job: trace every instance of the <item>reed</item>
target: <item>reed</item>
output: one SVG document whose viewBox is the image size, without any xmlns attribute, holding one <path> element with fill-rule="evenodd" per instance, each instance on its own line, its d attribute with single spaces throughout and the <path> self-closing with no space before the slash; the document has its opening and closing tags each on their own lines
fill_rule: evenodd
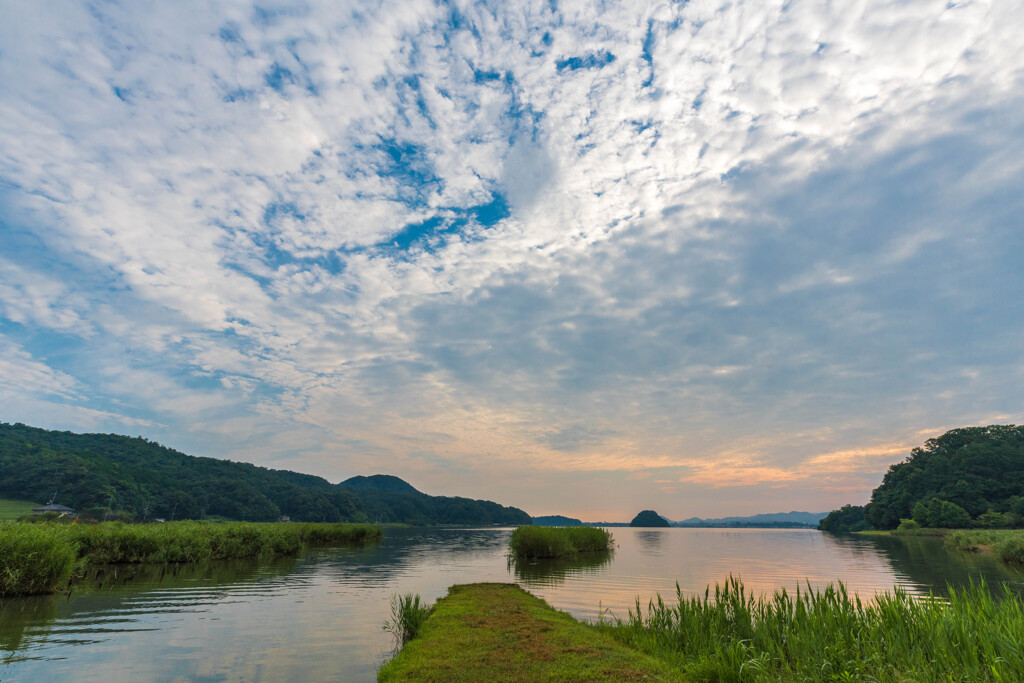
<svg viewBox="0 0 1024 683">
<path fill-rule="evenodd" d="M 48 529 L 39 525 L 28 525 L 13 523 L 2 523 L 0 527 L 0 597 L 46 593 L 54 592 L 69 583 L 77 566 L 78 545 L 63 532 L 64 527 L 59 527 L 56 533 L 49 533 Z"/>
<path fill-rule="evenodd" d="M 182 521 L 159 524 L 136 525 L 113 522 L 97 524 L 40 524 L 4 523 L 0 528 L 0 595 L 19 595 L 54 591 L 67 584 L 78 567 L 128 563 L 191 563 L 212 560 L 266 558 L 298 555 L 305 545 L 359 545 L 381 539 L 380 527 L 356 524 L 305 524 Z"/>
<path fill-rule="evenodd" d="M 676 604 L 666 604 L 660 596 L 643 611 L 639 602 L 626 619 L 598 623 L 622 642 L 679 667 L 694 680 L 737 681 L 815 680 L 828 681 L 866 680 L 892 682 L 914 680 L 985 681 L 1024 680 L 1024 601 L 1004 587 L 997 597 L 982 583 L 973 583 L 962 589 L 950 588 L 948 601 L 914 598 L 898 587 L 867 602 L 848 594 L 843 584 L 789 594 L 783 589 L 768 597 L 748 594 L 739 579 L 731 578 L 698 596 L 684 596 L 677 586 Z"/>
<path fill-rule="evenodd" d="M 594 527 L 559 527 L 521 526 L 514 530 L 509 539 L 509 554 L 515 558 L 534 559 L 568 558 L 584 553 L 590 553 L 610 550 L 614 542 L 609 531 Z"/>
<path fill-rule="evenodd" d="M 407 643 L 418 635 L 423 624 L 430 614 L 432 607 L 423 602 L 418 594 L 407 594 L 403 596 L 393 594 L 390 600 L 391 618 L 384 623 L 383 630 L 393 634 L 395 641 L 395 651 L 399 650 Z"/>
<path fill-rule="evenodd" d="M 1024 565 L 1024 530 L 957 530 L 949 533 L 944 539 L 944 543 L 949 549 L 967 552 L 990 551 L 998 557 L 1009 564 L 1020 566 Z"/>
</svg>

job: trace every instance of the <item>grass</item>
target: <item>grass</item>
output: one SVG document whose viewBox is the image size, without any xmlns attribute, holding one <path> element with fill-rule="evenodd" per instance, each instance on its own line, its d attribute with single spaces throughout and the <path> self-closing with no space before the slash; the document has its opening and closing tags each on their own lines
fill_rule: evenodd
<svg viewBox="0 0 1024 683">
<path fill-rule="evenodd" d="M 982 582 L 962 589 L 951 588 L 948 604 L 936 599 L 916 599 L 899 589 L 876 596 L 872 603 L 848 595 L 842 584 L 790 595 L 783 589 L 766 598 L 748 595 L 739 579 L 732 579 L 701 596 L 685 596 L 677 589 L 677 603 L 667 605 L 660 596 L 643 611 L 638 603 L 627 619 L 597 626 L 621 642 L 675 666 L 694 681 L 868 681 L 891 682 L 937 680 L 960 681 L 1024 681 L 1024 600 L 1005 589 L 997 599 Z"/>
<path fill-rule="evenodd" d="M 1008 564 L 1019 566 L 1024 566 L 1024 530 L 955 530 L 946 535 L 944 543 L 949 549 L 969 552 L 988 551 L 993 553 Z"/>
<path fill-rule="evenodd" d="M 31 514 L 33 509 L 40 506 L 38 504 L 27 501 L 8 499 L 0 499 L 0 521 L 7 520 L 15 520 L 22 516 Z"/>
<path fill-rule="evenodd" d="M 612 536 L 608 531 L 594 527 L 560 527 L 520 526 L 514 530 L 509 539 L 509 554 L 514 557 L 525 559 L 549 559 L 574 557 L 583 553 L 601 552 L 610 550 L 613 544 Z"/>
<path fill-rule="evenodd" d="M 509 681 L 658 681 L 679 680 L 671 666 L 631 649 L 609 635 L 560 612 L 513 584 L 473 584 L 451 586 L 447 596 L 438 601 L 423 625 L 417 638 L 410 640 L 398 655 L 379 670 L 378 681 L 498 682 Z"/>
<path fill-rule="evenodd" d="M 160 524 L 132 525 L 115 522 L 96 524 L 30 524 L 6 522 L 0 525 L 0 597 L 53 592 L 67 586 L 85 567 L 121 563 L 191 563 L 210 560 L 260 558 L 297 555 L 305 545 L 359 545 L 381 538 L 381 529 L 370 525 L 294 523 L 288 524 L 231 522 L 225 523 L 183 521 Z"/>
<path fill-rule="evenodd" d="M 392 595 L 390 603 L 392 617 L 384 623 L 383 630 L 391 632 L 395 639 L 396 651 L 418 635 L 420 630 L 430 613 L 431 609 L 426 603 L 422 603 L 419 595 L 408 594 L 404 596 Z"/>
</svg>

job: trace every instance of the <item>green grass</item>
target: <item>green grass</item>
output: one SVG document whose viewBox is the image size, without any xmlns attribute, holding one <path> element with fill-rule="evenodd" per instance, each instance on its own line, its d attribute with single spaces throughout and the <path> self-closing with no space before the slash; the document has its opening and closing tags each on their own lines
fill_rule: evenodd
<svg viewBox="0 0 1024 683">
<path fill-rule="evenodd" d="M 392 595 L 390 603 L 392 617 L 384 623 L 383 629 L 393 634 L 397 650 L 417 636 L 431 611 L 431 607 L 422 601 L 419 595 L 407 594 L 403 596 Z"/>
<path fill-rule="evenodd" d="M 583 553 L 607 551 L 611 549 L 613 542 L 611 534 L 606 530 L 594 527 L 560 527 L 520 526 L 514 530 L 509 539 L 509 554 L 514 557 L 528 559 L 548 559 L 573 557 Z"/>
<path fill-rule="evenodd" d="M 1024 530 L 959 530 L 953 531 L 946 535 L 944 543 L 950 549 L 969 552 L 988 551 L 993 553 L 1008 564 L 1019 566 L 1024 566 Z"/>
<path fill-rule="evenodd" d="M 658 681 L 679 680 L 671 666 L 631 649 L 600 630 L 574 620 L 570 615 L 560 612 L 513 584 L 471 584 L 451 587 L 447 596 L 438 601 L 422 626 L 418 637 L 409 641 L 399 654 L 378 671 L 378 681 L 498 682 L 511 681 Z"/>
<path fill-rule="evenodd" d="M 0 525 L 0 597 L 53 592 L 67 585 L 78 566 L 77 547 L 61 533 L 49 533 L 41 526 L 6 522 Z"/>
<path fill-rule="evenodd" d="M 381 529 L 372 525 L 295 523 L 288 524 L 235 522 L 225 523 L 183 521 L 160 524 L 134 525 L 112 522 L 97 524 L 31 524 L 7 522 L 0 524 L 0 596 L 53 592 L 67 586 L 77 572 L 88 566 L 124 563 L 190 563 L 212 560 L 297 556 L 305 545 L 357 545 L 381 539 Z"/>
<path fill-rule="evenodd" d="M 732 579 L 701 596 L 685 596 L 677 590 L 677 602 L 668 605 L 660 597 L 641 610 L 639 602 L 627 619 L 597 626 L 627 645 L 677 667 L 695 681 L 872 681 L 885 682 L 924 681 L 1024 681 L 1024 600 L 1005 589 L 997 598 L 983 583 L 960 589 L 951 588 L 948 603 L 933 599 L 916 599 L 900 589 L 876 596 L 870 603 L 848 595 L 842 584 L 819 590 L 798 591 L 794 596 L 782 590 L 767 598 L 748 595 L 740 581 Z"/>
<path fill-rule="evenodd" d="M 0 521 L 7 520 L 15 520 L 22 516 L 30 514 L 34 508 L 39 507 L 39 504 L 34 503 L 27 501 L 8 499 L 0 499 Z"/>
</svg>

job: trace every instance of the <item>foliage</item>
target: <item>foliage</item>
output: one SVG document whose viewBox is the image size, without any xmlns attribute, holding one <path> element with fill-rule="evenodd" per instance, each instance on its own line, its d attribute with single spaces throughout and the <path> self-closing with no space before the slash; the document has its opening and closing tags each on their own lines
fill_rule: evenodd
<svg viewBox="0 0 1024 683">
<path fill-rule="evenodd" d="M 473 584 L 451 587 L 447 595 L 435 604 L 418 637 L 407 644 L 396 657 L 378 670 L 378 681 L 442 681 L 453 683 L 487 681 L 597 681 L 618 683 L 622 681 L 677 681 L 681 678 L 670 666 L 637 652 L 597 629 L 560 612 L 513 584 Z"/>
<path fill-rule="evenodd" d="M 971 526 L 971 517 L 963 508 L 953 503 L 933 497 L 926 504 L 923 500 L 915 503 L 913 510 L 913 519 L 919 526 L 929 528 L 966 528 Z"/>
<path fill-rule="evenodd" d="M 845 505 L 839 509 L 831 512 L 819 522 L 817 529 L 836 533 L 855 532 L 870 529 L 865 517 L 865 510 L 864 506 Z"/>
<path fill-rule="evenodd" d="M 948 604 L 936 599 L 915 599 L 900 588 L 876 596 L 872 603 L 850 596 L 842 584 L 788 594 L 784 589 L 764 598 L 749 595 L 740 581 L 731 577 L 724 585 L 706 590 L 703 596 L 684 596 L 677 586 L 677 604 L 667 605 L 660 596 L 643 611 L 639 603 L 627 618 L 602 626 L 623 642 L 681 668 L 693 681 L 897 681 L 920 680 L 995 681 L 1024 680 L 1024 600 L 1005 588 L 997 599 L 983 582 L 961 589 L 951 588 Z"/>
<path fill-rule="evenodd" d="M 395 641 L 396 651 L 418 635 L 420 630 L 430 613 L 431 607 L 422 601 L 419 595 L 407 594 L 401 597 L 394 593 L 390 600 L 391 618 L 384 623 L 383 630 L 393 634 Z"/>
<path fill-rule="evenodd" d="M 903 532 L 907 532 L 919 530 L 921 526 L 918 522 L 913 519 L 901 519 L 899 526 L 897 527 L 897 531 Z"/>
<path fill-rule="evenodd" d="M 606 530 L 595 527 L 553 527 L 521 526 L 514 530 L 509 539 L 509 553 L 512 557 L 535 559 L 572 557 L 582 553 L 589 553 L 609 550 L 613 543 L 611 534 Z"/>
<path fill-rule="evenodd" d="M 949 533 L 943 541 L 947 547 L 954 550 L 972 552 L 985 549 L 992 552 L 1005 562 L 1020 567 L 1024 567 L 1024 530 L 960 530 Z"/>
<path fill-rule="evenodd" d="M 873 491 L 866 513 L 867 521 L 877 529 L 894 529 L 902 518 L 917 517 L 913 510 L 919 501 L 929 506 L 932 499 L 949 502 L 963 509 L 973 519 L 991 510 L 1000 513 L 1016 513 L 1012 520 L 1017 525 L 1024 519 L 1024 499 L 1020 496 L 1024 488 L 1024 426 L 1001 425 L 955 429 L 925 443 L 923 447 L 914 448 L 906 461 L 891 466 L 881 485 Z"/>
<path fill-rule="evenodd" d="M 427 496 L 395 477 L 367 477 L 351 479 L 358 488 L 335 485 L 320 477 L 219 459 L 190 456 L 141 438 L 99 434 L 75 434 L 0 423 L 0 495 L 49 500 L 57 490 L 57 501 L 95 518 L 149 519 L 160 518 L 169 520 L 219 518 L 252 521 L 274 521 L 284 514 L 298 522 L 398 522 L 412 524 L 465 524 L 480 525 L 529 523 L 529 517 L 524 511 L 487 501 Z M 380 485 L 400 490 L 381 490 Z"/>
<path fill-rule="evenodd" d="M 126 524 L 119 522 L 92 524 L 42 524 L 0 523 L 0 596 L 51 592 L 68 583 L 75 570 L 97 565 L 127 563 L 169 563 L 298 555 L 303 545 L 358 545 L 381 539 L 380 527 L 351 524 L 290 524 L 229 522 L 225 523 L 185 521 L 161 524 Z"/>
</svg>

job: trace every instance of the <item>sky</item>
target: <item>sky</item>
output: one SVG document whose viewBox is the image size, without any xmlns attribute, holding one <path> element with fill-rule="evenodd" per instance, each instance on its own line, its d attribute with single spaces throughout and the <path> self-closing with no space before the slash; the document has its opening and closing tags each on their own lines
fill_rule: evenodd
<svg viewBox="0 0 1024 683">
<path fill-rule="evenodd" d="M 1024 423 L 1024 14 L 1011 2 L 960 1 L 500 2 L 96 2 L 0 0 L 0 418 L 51 429 L 140 435 L 186 452 L 317 474 L 336 482 L 357 474 L 395 473 L 427 493 L 490 499 L 531 512 L 620 522 L 649 507 L 672 519 L 797 510 L 819 511 L 865 502 L 888 468 L 926 440 L 958 425 Z"/>
</svg>

